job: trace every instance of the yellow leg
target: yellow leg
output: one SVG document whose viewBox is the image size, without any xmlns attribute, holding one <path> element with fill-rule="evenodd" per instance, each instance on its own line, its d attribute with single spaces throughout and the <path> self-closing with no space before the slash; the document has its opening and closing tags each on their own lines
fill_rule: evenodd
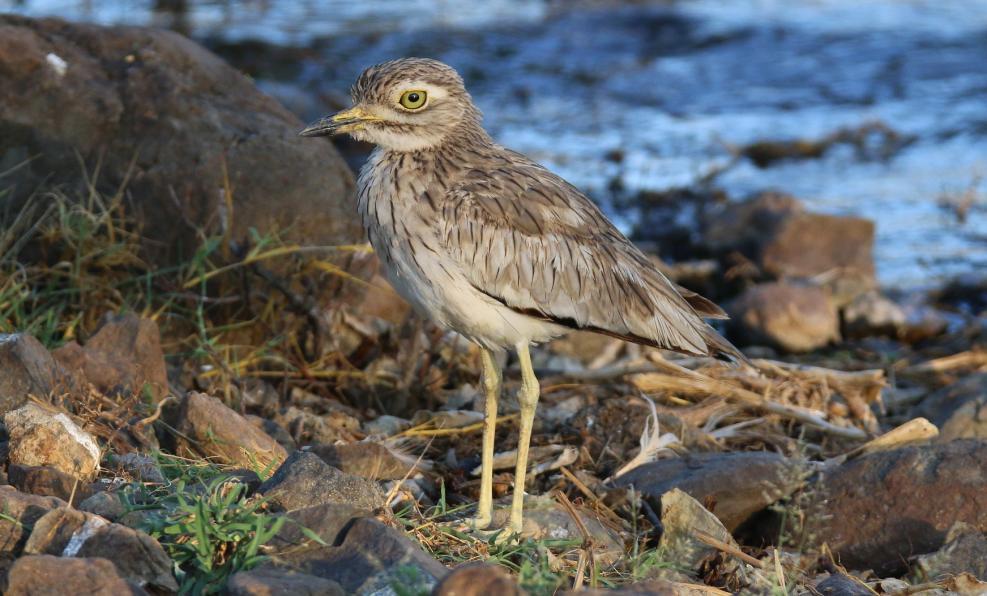
<svg viewBox="0 0 987 596">
<path fill-rule="evenodd" d="M 501 387 L 501 371 L 492 352 L 482 348 L 481 354 L 483 367 L 483 376 L 482 381 L 485 394 L 485 401 L 484 428 L 482 450 L 481 479 L 480 491 L 477 516 L 470 522 L 474 529 L 484 529 L 490 525 L 492 518 L 492 483 L 495 430 L 499 398 Z"/>
<path fill-rule="evenodd" d="M 509 529 L 515 533 L 520 533 L 522 528 L 525 481 L 530 440 L 533 422 L 540 391 L 539 384 L 532 367 L 527 342 L 517 345 L 522 377 L 522 386 L 518 396 L 520 407 L 520 424 L 518 444 L 518 454 L 515 475 L 515 481 Z"/>
</svg>

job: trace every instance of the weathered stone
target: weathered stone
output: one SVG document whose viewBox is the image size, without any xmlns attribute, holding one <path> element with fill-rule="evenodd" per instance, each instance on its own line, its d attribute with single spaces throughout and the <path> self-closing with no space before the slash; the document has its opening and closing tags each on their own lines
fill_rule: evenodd
<svg viewBox="0 0 987 596">
<path fill-rule="evenodd" d="M 299 444 L 331 444 L 337 441 L 353 441 L 354 433 L 360 431 L 360 421 L 353 416 L 343 411 L 333 410 L 324 415 L 318 415 L 290 405 L 276 416 L 275 421 L 289 431 L 292 436 L 299 438 Z"/>
<path fill-rule="evenodd" d="M 91 480 L 96 473 L 100 459 L 99 447 L 93 438 L 83 430 L 65 413 L 50 411 L 34 403 L 29 403 L 16 410 L 6 413 L 3 419 L 9 435 L 10 462 L 27 466 L 50 466 L 82 480 Z"/>
<path fill-rule="evenodd" d="M 107 521 L 91 514 L 84 513 L 69 507 L 60 507 L 46 513 L 36 521 L 24 548 L 25 554 L 48 554 L 58 556 L 74 556 L 84 540 L 91 536 L 97 528 L 107 525 Z"/>
<path fill-rule="evenodd" d="M 244 418 L 273 439 L 285 449 L 286 453 L 290 453 L 298 449 L 294 439 L 286 429 L 273 420 L 248 414 Z"/>
<path fill-rule="evenodd" d="M 945 576 L 956 576 L 966 572 L 981 580 L 987 581 L 987 534 L 962 522 L 957 522 L 947 533 L 945 544 L 936 552 L 918 557 L 914 570 L 917 577 L 917 583 L 936 580 Z"/>
<path fill-rule="evenodd" d="M 327 545 L 334 545 L 354 520 L 368 515 L 368 511 L 352 505 L 335 503 L 316 505 L 283 513 L 290 519 L 282 528 L 269 544 L 278 552 L 278 559 L 293 563 L 315 557 L 323 546 L 311 539 L 303 529 L 315 534 Z"/>
<path fill-rule="evenodd" d="M 408 581 L 404 574 L 413 575 L 421 583 L 416 586 L 407 586 L 418 591 L 431 588 L 448 573 L 447 569 L 401 533 L 372 518 L 362 518 L 353 522 L 340 545 L 336 547 L 324 547 L 320 557 L 311 559 L 300 564 L 299 569 L 303 572 L 331 579 L 339 583 L 347 594 L 370 594 L 389 587 L 395 581 Z"/>
<path fill-rule="evenodd" d="M 827 543 L 845 568 L 872 569 L 880 575 L 893 575 L 904 571 L 909 556 L 935 551 L 943 545 L 948 531 L 956 522 L 963 522 L 980 531 L 987 531 L 987 441 L 962 439 L 949 442 L 909 447 L 877 453 L 852 460 L 824 474 L 809 493 L 812 499 L 806 510 L 808 533 L 820 544 Z"/>
<path fill-rule="evenodd" d="M 88 596 L 146 595 L 144 590 L 129 583 L 121 577 L 111 561 L 104 559 L 90 559 L 57 557 L 49 555 L 32 555 L 19 558 L 9 570 L 6 595 L 11 596 L 45 596 L 53 594 L 84 594 Z"/>
<path fill-rule="evenodd" d="M 0 415 L 18 408 L 24 404 L 30 395 L 45 398 L 56 388 L 56 364 L 49 352 L 34 337 L 21 333 L 16 334 L 0 334 Z"/>
<path fill-rule="evenodd" d="M 723 526 L 716 517 L 685 492 L 678 489 L 673 489 L 662 495 L 660 517 L 664 530 L 659 542 L 659 548 L 664 549 L 668 560 L 675 561 L 678 566 L 694 571 L 698 570 L 703 561 L 717 554 L 717 550 L 696 537 L 696 531 L 701 531 L 724 543 L 737 547 L 732 535 Z M 730 571 L 736 568 L 736 564 L 730 561 L 727 565 Z"/>
<path fill-rule="evenodd" d="M 632 470 L 614 481 L 617 486 L 632 486 L 651 502 L 656 511 L 660 506 L 662 495 L 675 488 L 682 490 L 700 502 L 705 504 L 731 533 L 753 515 L 777 501 L 790 495 L 803 485 L 806 472 L 799 463 L 774 452 L 752 452 L 696 453 L 684 457 L 660 460 L 646 464 Z"/>
<path fill-rule="evenodd" d="M 987 439 L 987 371 L 966 376 L 926 397 L 912 412 L 913 417 L 923 416 L 941 429 L 937 439 L 940 443 L 961 438 L 972 438 Z"/>
<path fill-rule="evenodd" d="M 383 498 L 377 485 L 366 478 L 345 473 L 327 464 L 315 454 L 299 451 L 292 454 L 270 478 L 258 489 L 274 504 L 286 510 L 293 510 L 323 504 L 339 504 L 350 505 L 370 511 L 383 506 Z"/>
<path fill-rule="evenodd" d="M 0 485 L 0 510 L 5 514 L 0 519 L 0 553 L 19 553 L 23 548 L 31 533 L 32 529 L 38 520 L 50 511 L 67 506 L 66 502 L 54 497 L 46 497 L 26 494 L 19 492 L 11 486 Z"/>
<path fill-rule="evenodd" d="M 8 482 L 22 492 L 38 495 L 57 497 L 75 505 L 92 495 L 92 491 L 88 483 L 80 481 L 80 479 L 50 466 L 25 466 L 11 463 L 8 469 Z"/>
<path fill-rule="evenodd" d="M 918 305 L 901 306 L 876 291 L 870 291 L 856 297 L 842 309 L 843 329 L 845 336 L 851 338 L 861 338 L 873 336 L 884 336 L 910 342 L 917 342 L 940 334 L 946 330 L 947 322 L 944 317 L 930 307 Z"/>
<path fill-rule="evenodd" d="M 94 335 L 82 346 L 75 342 L 71 342 L 54 351 L 54 358 L 67 370 L 90 383 L 105 395 L 133 395 L 147 388 L 155 400 L 161 399 L 169 393 L 166 367 L 157 326 L 152 320 L 140 317 L 132 312 L 120 315 L 107 317 Z"/>
<path fill-rule="evenodd" d="M 389 449 L 383 445 L 373 442 L 353 443 L 329 445 L 315 445 L 306 450 L 317 455 L 328 464 L 344 472 L 376 480 L 388 480 L 401 479 L 407 476 L 414 466 L 414 462 L 405 461 L 399 458 Z"/>
<path fill-rule="evenodd" d="M 226 588 L 226 593 L 230 596 L 342 596 L 346 593 L 337 582 L 327 579 L 290 570 L 267 567 L 263 567 L 255 570 L 238 572 L 231 577 Z"/>
<path fill-rule="evenodd" d="M 582 539 L 583 535 L 579 524 L 559 503 L 549 496 L 526 496 L 522 531 L 521 537 L 535 539 Z M 600 520 L 598 516 L 587 510 L 577 507 L 576 511 L 582 525 L 589 534 L 593 544 L 594 558 L 603 565 L 611 565 L 624 555 L 623 543 L 618 533 Z M 509 519 L 510 512 L 509 508 L 498 508 L 493 512 L 492 528 L 506 527 Z"/>
<path fill-rule="evenodd" d="M 28 195 L 43 178 L 56 183 L 76 183 L 84 187 L 84 169 L 79 166 L 78 155 L 88 163 L 101 163 L 99 184 L 115 191 L 126 176 L 129 180 L 128 200 L 140 222 L 148 253 L 159 263 L 189 257 L 198 245 L 198 234 L 227 233 L 230 240 L 247 245 L 251 229 L 281 231 L 288 242 L 316 246 L 345 244 L 360 240 L 362 231 L 352 209 L 354 178 L 330 141 L 298 138 L 303 123 L 271 98 L 259 92 L 248 78 L 191 40 L 168 30 L 131 27 L 106 27 L 49 19 L 38 20 L 5 14 L 0 21 L 0 170 L 33 158 L 8 176 L 8 185 L 15 184 L 14 202 Z"/>
<path fill-rule="evenodd" d="M 189 442 L 180 436 L 179 445 L 191 451 L 230 464 L 248 468 L 271 469 L 281 464 L 287 456 L 285 449 L 268 435 L 222 403 L 219 399 L 198 392 L 189 392 L 182 404 L 178 430 L 195 442 Z"/>
<path fill-rule="evenodd" d="M 825 596 L 871 596 L 875 593 L 861 582 L 841 573 L 835 573 L 830 575 L 818 583 L 815 587 L 815 591 L 819 594 Z"/>
<path fill-rule="evenodd" d="M 367 434 L 383 437 L 390 437 L 408 428 L 412 425 L 409 420 L 395 416 L 387 415 L 381 415 L 374 419 L 368 421 L 363 425 Z"/>
<path fill-rule="evenodd" d="M 100 491 L 95 493 L 91 496 L 81 501 L 77 508 L 81 511 L 91 513 L 113 522 L 117 521 L 127 512 L 127 508 L 117 493 L 110 491 Z"/>
<path fill-rule="evenodd" d="M 432 596 L 484 596 L 488 595 L 509 596 L 522 596 L 526 593 L 503 567 L 496 565 L 484 563 L 468 563 L 456 567 L 438 584 L 432 592 Z"/>
<path fill-rule="evenodd" d="M 786 351 L 801 352 L 817 349 L 840 339 L 839 316 L 836 307 L 826 292 L 820 288 L 811 286 L 799 286 L 780 282 L 756 285 L 745 291 L 729 308 L 731 316 L 747 340 L 754 343 L 766 343 Z"/>
<path fill-rule="evenodd" d="M 81 541 L 81 545 L 72 556 L 110 559 L 124 578 L 140 586 L 149 585 L 168 591 L 178 591 L 178 584 L 172 573 L 173 562 L 158 542 L 146 533 L 118 524 L 112 523 L 96 528 L 88 538 L 73 537 Z"/>
<path fill-rule="evenodd" d="M 166 482 L 165 477 L 158 465 L 155 459 L 149 456 L 133 452 L 119 455 L 111 455 L 108 459 L 108 465 L 121 471 L 128 475 L 134 480 L 139 482 L 157 484 L 162 484 Z"/>
<path fill-rule="evenodd" d="M 824 274 L 841 279 L 840 287 L 834 288 L 836 294 L 851 297 L 875 286 L 873 248 L 875 227 L 872 221 L 860 218 L 807 213 L 797 199 L 775 193 L 764 193 L 739 203 L 730 203 L 707 218 L 703 238 L 717 251 L 723 253 L 738 251 L 754 261 L 762 271 L 775 278 L 811 278 Z"/>
</svg>

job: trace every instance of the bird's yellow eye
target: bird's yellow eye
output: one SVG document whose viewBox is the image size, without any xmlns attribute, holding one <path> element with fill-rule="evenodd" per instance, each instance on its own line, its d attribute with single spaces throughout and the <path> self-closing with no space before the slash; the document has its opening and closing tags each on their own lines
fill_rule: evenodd
<svg viewBox="0 0 987 596">
<path fill-rule="evenodd" d="M 411 110 L 415 110 L 423 107 L 426 102 L 427 94 L 424 90 L 410 90 L 403 93 L 400 99 L 400 104 L 405 108 Z"/>
</svg>

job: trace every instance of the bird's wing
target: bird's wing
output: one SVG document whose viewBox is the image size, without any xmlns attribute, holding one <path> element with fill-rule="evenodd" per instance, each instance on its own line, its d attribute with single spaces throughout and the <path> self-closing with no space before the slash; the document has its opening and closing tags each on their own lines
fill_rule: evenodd
<svg viewBox="0 0 987 596">
<path fill-rule="evenodd" d="M 470 171 L 445 194 L 438 231 L 441 242 L 452 257 L 456 259 L 476 289 L 516 311 L 574 328 L 594 330 L 640 343 L 695 354 L 724 353 L 735 358 L 743 356 L 704 322 L 703 317 L 724 318 L 724 312 L 711 302 L 670 282 L 639 249 L 620 233 L 587 197 L 556 175 L 519 155 L 511 154 L 492 166 Z"/>
</svg>

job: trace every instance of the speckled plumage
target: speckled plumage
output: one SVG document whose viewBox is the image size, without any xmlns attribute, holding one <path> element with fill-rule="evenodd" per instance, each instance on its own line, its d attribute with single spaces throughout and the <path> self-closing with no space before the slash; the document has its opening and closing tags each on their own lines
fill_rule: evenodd
<svg viewBox="0 0 987 596">
<path fill-rule="evenodd" d="M 550 339 L 573 329 L 587 329 L 648 345 L 698 355 L 722 354 L 741 361 L 744 356 L 718 334 L 703 319 L 725 317 L 722 311 L 709 301 L 670 282 L 639 249 L 624 237 L 591 201 L 569 183 L 529 159 L 494 142 L 482 128 L 480 114 L 454 69 L 434 60 L 410 58 L 368 67 L 351 89 L 355 108 L 311 126 L 304 134 L 346 133 L 378 145 L 359 175 L 359 210 L 370 239 L 393 286 L 420 312 L 489 350 L 518 349 L 524 371 L 528 345 Z M 408 89 L 427 93 L 428 101 L 421 109 L 407 110 L 398 100 Z M 537 396 L 537 382 L 528 369 L 524 389 L 532 417 Z M 490 488 L 485 468 L 480 517 L 485 518 L 484 491 Z M 512 527 L 520 529 L 520 508 L 516 497 L 517 520 L 512 515 Z M 500 388 L 488 386 L 488 404 Z M 526 453 L 525 422 L 522 415 L 522 441 Z M 485 359 L 485 379 L 494 374 L 490 367 Z M 485 432 L 484 462 L 489 453 Z M 516 474 L 523 482 L 523 463 Z"/>
</svg>

